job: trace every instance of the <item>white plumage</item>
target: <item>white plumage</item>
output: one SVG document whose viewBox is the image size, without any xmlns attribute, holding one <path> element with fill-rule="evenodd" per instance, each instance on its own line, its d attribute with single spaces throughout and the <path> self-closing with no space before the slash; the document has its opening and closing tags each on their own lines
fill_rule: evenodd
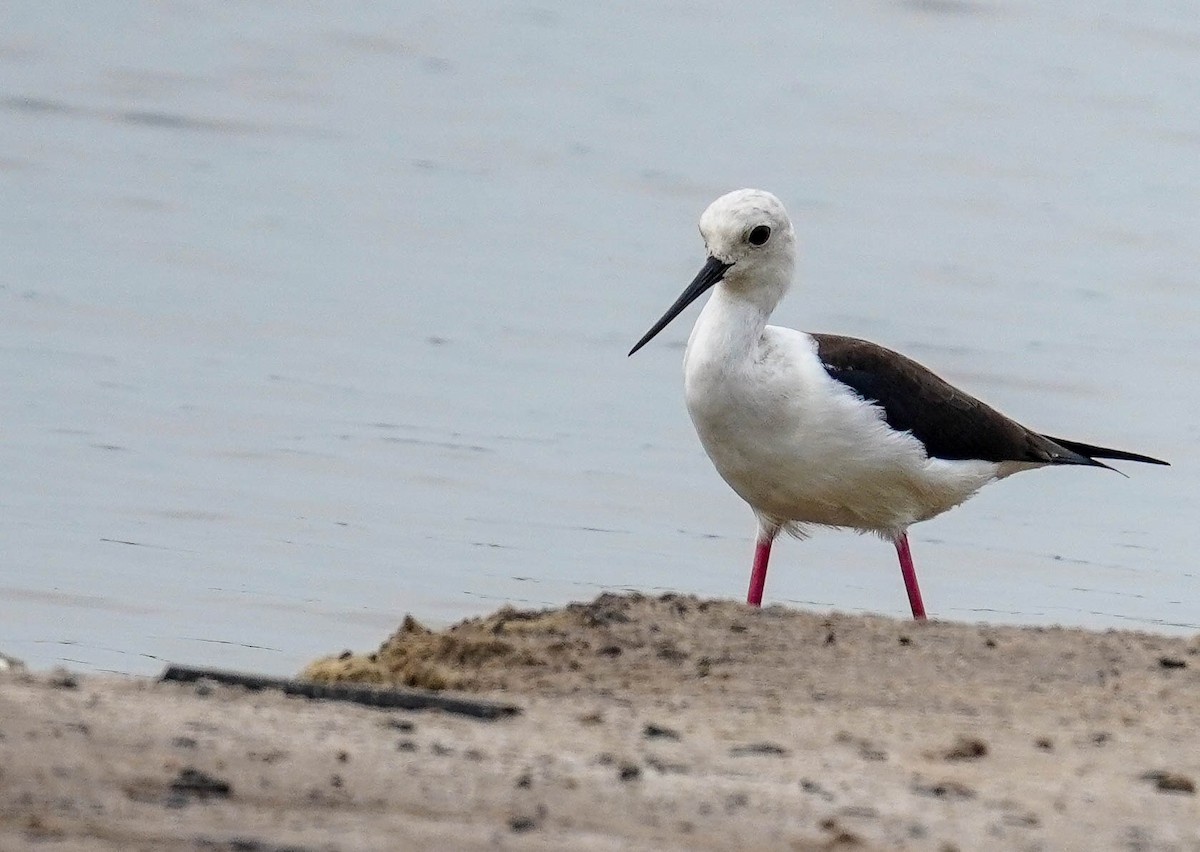
<svg viewBox="0 0 1200 852">
<path fill-rule="evenodd" d="M 755 305 L 730 294 L 727 279 L 719 285 L 702 312 L 691 335 L 684 361 L 686 405 L 705 450 L 724 479 L 755 511 L 764 530 L 781 527 L 802 535 L 805 524 L 851 527 L 893 538 L 913 523 L 931 518 L 961 503 L 1001 473 L 999 464 L 987 461 L 930 459 L 919 439 L 888 427 L 881 410 L 829 376 L 817 355 L 816 341 L 809 335 L 789 329 L 765 325 L 766 315 Z M 731 341 L 728 331 L 735 327 L 745 340 Z"/>
</svg>

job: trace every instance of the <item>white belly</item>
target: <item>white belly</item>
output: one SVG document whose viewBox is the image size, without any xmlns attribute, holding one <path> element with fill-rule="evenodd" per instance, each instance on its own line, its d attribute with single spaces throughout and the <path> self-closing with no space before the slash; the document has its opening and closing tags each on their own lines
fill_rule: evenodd
<svg viewBox="0 0 1200 852">
<path fill-rule="evenodd" d="M 794 528 L 809 524 L 849 527 L 894 536 L 912 523 L 933 517 L 964 501 L 1000 473 L 996 463 L 929 459 L 922 444 L 908 433 L 897 433 L 886 424 L 880 410 L 828 376 L 815 354 L 815 342 L 799 332 L 768 327 L 756 357 L 738 365 L 689 355 L 685 363 L 685 387 L 688 409 L 705 449 L 722 477 L 761 517 Z"/>
</svg>

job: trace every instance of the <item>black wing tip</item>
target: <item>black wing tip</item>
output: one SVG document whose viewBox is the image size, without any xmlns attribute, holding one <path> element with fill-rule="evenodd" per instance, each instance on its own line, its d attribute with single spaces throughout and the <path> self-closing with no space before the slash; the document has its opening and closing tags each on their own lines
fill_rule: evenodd
<svg viewBox="0 0 1200 852">
<path fill-rule="evenodd" d="M 1152 457 L 1132 454 L 1134 456 L 1128 460 L 1163 466 L 1172 466 L 1170 462 Z"/>
<path fill-rule="evenodd" d="M 1103 467 L 1110 467 L 1095 460 L 1102 459 L 1134 462 L 1166 466 L 1171 466 L 1169 462 L 1142 454 L 1087 444 L 1080 442 L 1044 435 L 1048 440 Z"/>
<path fill-rule="evenodd" d="M 1128 478 L 1124 472 L 1097 459 L 1060 446 L 1056 449 L 1050 450 L 1048 454 L 1049 458 L 1048 463 L 1055 466 L 1082 466 L 1099 468 L 1117 473 L 1122 476 Z"/>
</svg>

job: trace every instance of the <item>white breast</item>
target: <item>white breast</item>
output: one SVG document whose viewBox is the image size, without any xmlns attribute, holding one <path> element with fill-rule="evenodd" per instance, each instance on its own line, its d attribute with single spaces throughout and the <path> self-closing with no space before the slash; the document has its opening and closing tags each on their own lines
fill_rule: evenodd
<svg viewBox="0 0 1200 852">
<path fill-rule="evenodd" d="M 704 447 L 725 481 L 762 516 L 794 528 L 809 524 L 844 526 L 893 536 L 912 523 L 930 518 L 962 502 L 999 474 L 996 463 L 929 459 L 921 442 L 908 433 L 890 429 L 880 410 L 828 375 L 816 354 L 816 343 L 808 334 L 767 325 L 756 345 L 743 357 L 732 357 L 723 341 L 708 339 L 704 320 L 698 321 L 685 357 L 685 390 L 688 409 Z"/>
</svg>

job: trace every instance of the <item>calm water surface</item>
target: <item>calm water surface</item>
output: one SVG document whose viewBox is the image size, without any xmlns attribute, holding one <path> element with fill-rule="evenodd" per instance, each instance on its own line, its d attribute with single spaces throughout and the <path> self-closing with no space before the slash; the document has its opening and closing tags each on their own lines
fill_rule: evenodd
<svg viewBox="0 0 1200 852">
<path fill-rule="evenodd" d="M 633 360 L 624 354 L 704 260 L 694 222 L 711 198 L 736 186 L 764 186 L 784 198 L 801 232 L 800 285 L 776 316 L 781 325 L 862 335 L 906 351 L 1019 419 L 1048 432 L 1169 457 L 1175 468 L 1127 467 L 1131 477 L 1077 470 L 1029 473 L 988 489 L 964 509 L 914 529 L 913 547 L 931 613 L 956 619 L 1190 630 L 1200 625 L 1195 458 L 1200 311 L 1200 11 L 1114 3 L 577 4 L 335 4 L 163 2 L 52 5 L 28 0 L 0 12 L 0 321 L 0 648 L 36 664 L 151 673 L 166 659 L 290 673 L 316 654 L 376 645 L 407 611 L 439 623 L 504 604 L 552 605 L 614 587 L 740 597 L 748 575 L 753 519 L 704 458 L 683 408 L 679 359 L 695 308 Z M 891 546 L 842 532 L 777 547 L 767 598 L 812 608 L 907 613 Z"/>
</svg>

